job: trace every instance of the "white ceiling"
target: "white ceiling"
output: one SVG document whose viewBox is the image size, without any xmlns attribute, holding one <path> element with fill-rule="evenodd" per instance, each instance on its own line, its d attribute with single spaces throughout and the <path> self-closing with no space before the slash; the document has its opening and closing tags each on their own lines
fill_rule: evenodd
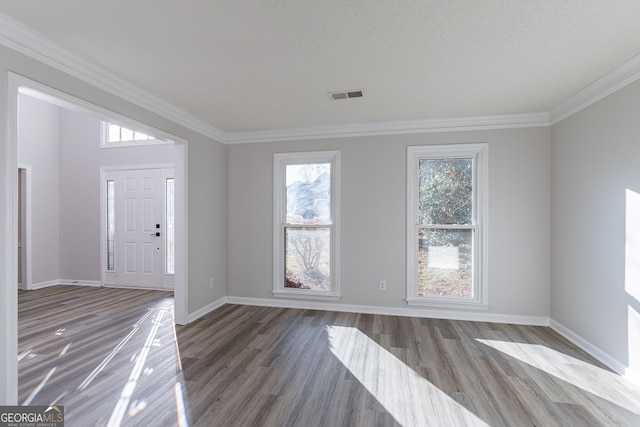
<svg viewBox="0 0 640 427">
<path fill-rule="evenodd" d="M 408 1 L 354 0 L 14 0 L 0 2 L 0 12 L 34 29 L 58 45 L 227 133 L 345 125 L 356 123 L 366 126 L 398 121 L 453 119 L 457 118 L 546 112 L 640 53 L 640 0 L 412 0 Z M 363 88 L 364 98 L 332 102 L 326 92 Z"/>
</svg>

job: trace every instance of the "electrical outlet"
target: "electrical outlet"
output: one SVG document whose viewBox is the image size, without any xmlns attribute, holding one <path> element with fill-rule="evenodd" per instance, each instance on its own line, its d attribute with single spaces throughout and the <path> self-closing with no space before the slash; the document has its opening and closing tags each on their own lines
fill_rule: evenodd
<svg viewBox="0 0 640 427">
<path fill-rule="evenodd" d="M 384 291 L 386 290 L 386 281 L 384 280 L 380 280 L 379 283 L 379 290 Z"/>
<path fill-rule="evenodd" d="M 210 280 L 210 288 L 214 288 L 214 277 L 211 277 Z"/>
</svg>

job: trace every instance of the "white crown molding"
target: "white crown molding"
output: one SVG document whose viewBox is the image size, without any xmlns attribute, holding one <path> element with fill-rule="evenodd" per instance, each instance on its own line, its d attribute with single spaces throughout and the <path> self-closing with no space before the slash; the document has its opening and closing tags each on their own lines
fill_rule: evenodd
<svg viewBox="0 0 640 427">
<path fill-rule="evenodd" d="M 407 121 L 396 121 L 372 123 L 359 123 L 272 130 L 264 131 L 234 132 L 228 133 L 228 143 L 232 144 L 266 142 L 285 141 L 309 139 L 320 139 L 384 135 L 409 134 L 440 132 L 501 129 L 550 126 L 550 119 L 549 114 L 545 112 L 537 113 L 453 118 Z"/>
<path fill-rule="evenodd" d="M 52 42 L 42 34 L 23 24 L 5 15 L 0 13 L 0 43 L 10 48 L 99 88 L 172 121 L 220 142 L 225 142 L 227 138 L 226 133 L 194 117 L 185 111 L 134 85 L 109 73 L 92 63 Z"/>
<path fill-rule="evenodd" d="M 640 55 L 637 55 L 578 92 L 550 110 L 551 126 L 567 118 L 640 78 Z"/>
<path fill-rule="evenodd" d="M 225 132 L 193 116 L 184 110 L 132 84 L 109 73 L 92 63 L 50 41 L 47 37 L 27 26 L 5 15 L 0 13 L 0 44 L 8 47 L 159 115 L 222 143 L 249 143 L 387 135 L 502 129 L 552 126 L 634 81 L 640 78 L 640 55 L 636 56 L 553 108 L 547 112 L 505 115 L 367 123 L 362 123 L 242 132 Z"/>
</svg>

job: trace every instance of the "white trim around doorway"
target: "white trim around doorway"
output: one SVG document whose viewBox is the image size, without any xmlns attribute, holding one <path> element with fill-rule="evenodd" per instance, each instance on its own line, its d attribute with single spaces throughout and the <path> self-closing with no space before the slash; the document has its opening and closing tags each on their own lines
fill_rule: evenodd
<svg viewBox="0 0 640 427">
<path fill-rule="evenodd" d="M 18 275 L 22 277 L 20 289 L 25 290 L 29 290 L 33 289 L 32 274 L 32 187 L 32 169 L 31 165 L 22 164 L 18 164 L 18 170 L 22 170 L 24 175 L 18 178 L 23 181 L 21 184 L 23 189 L 22 207 L 22 218 L 18 219 L 22 222 L 22 232 L 23 236 L 19 236 L 19 241 L 21 240 L 22 245 L 19 249 L 23 252 L 20 256 L 22 261 L 21 264 L 22 272 Z"/>
<path fill-rule="evenodd" d="M 0 285 L 0 300 L 4 304 L 0 310 L 0 340 L 3 344 L 0 349 L 0 369 L 4 371 L 5 380 L 0 386 L 0 404 L 17 405 L 18 377 L 17 353 L 18 349 L 18 321 L 17 317 L 18 291 L 17 287 L 18 275 L 17 268 L 18 258 L 18 172 L 18 95 L 22 92 L 32 94 L 36 92 L 51 100 L 56 100 L 65 108 L 75 107 L 96 116 L 119 119 L 126 123 L 136 121 L 101 107 L 32 80 L 12 72 L 7 72 L 5 81 L 7 90 L 4 143 L 0 143 L 0 172 L 2 183 L 0 187 L 0 211 L 5 215 L 0 215 Z M 188 324 L 188 220 L 188 141 L 155 128 L 153 133 L 173 142 L 175 146 L 175 168 L 176 188 L 175 205 L 182 207 L 180 217 L 176 209 L 175 228 L 175 287 L 174 294 L 175 322 L 179 324 Z"/>
</svg>

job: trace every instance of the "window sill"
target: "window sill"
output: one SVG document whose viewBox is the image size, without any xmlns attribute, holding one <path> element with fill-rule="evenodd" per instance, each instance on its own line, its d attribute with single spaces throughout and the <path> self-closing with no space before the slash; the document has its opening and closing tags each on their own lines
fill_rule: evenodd
<svg viewBox="0 0 640 427">
<path fill-rule="evenodd" d="M 489 304 L 481 302 L 475 301 L 451 300 L 437 300 L 432 298 L 418 297 L 406 298 L 407 305 L 414 306 L 419 306 L 437 308 L 462 309 L 477 310 L 489 310 Z"/>
<path fill-rule="evenodd" d="M 147 142 L 150 140 L 144 140 L 142 141 L 127 141 L 107 143 L 100 143 L 100 149 L 122 148 L 133 147 L 150 146 L 167 145 L 173 144 L 168 141 L 157 140 L 153 140 L 153 142 Z"/>
<path fill-rule="evenodd" d="M 278 291 L 273 291 L 272 293 L 274 297 L 283 298 L 305 299 L 316 300 L 336 301 L 340 300 L 341 296 L 332 294 L 324 293 L 320 293 L 312 291 L 286 291 L 280 290 Z"/>
</svg>

